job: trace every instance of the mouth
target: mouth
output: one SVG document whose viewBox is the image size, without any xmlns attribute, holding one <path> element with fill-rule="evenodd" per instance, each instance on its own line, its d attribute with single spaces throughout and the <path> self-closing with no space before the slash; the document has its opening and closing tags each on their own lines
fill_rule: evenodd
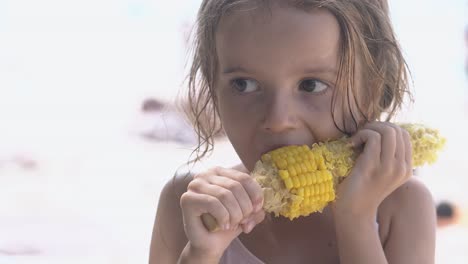
<svg viewBox="0 0 468 264">
<path fill-rule="evenodd" d="M 261 154 L 262 155 L 274 150 L 277 149 L 287 146 L 298 145 L 300 146 L 305 144 L 303 143 L 287 143 L 285 144 L 275 144 L 269 145 L 262 149 Z"/>
</svg>

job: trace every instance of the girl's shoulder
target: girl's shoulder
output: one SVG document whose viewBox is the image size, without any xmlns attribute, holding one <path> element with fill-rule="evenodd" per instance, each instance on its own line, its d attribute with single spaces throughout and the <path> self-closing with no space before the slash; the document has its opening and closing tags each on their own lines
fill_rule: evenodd
<svg viewBox="0 0 468 264">
<path fill-rule="evenodd" d="M 391 234 L 398 234 L 402 239 L 405 233 L 406 235 L 426 233 L 431 230 L 435 229 L 435 207 L 431 193 L 425 185 L 418 178 L 412 177 L 393 192 L 383 201 L 379 207 L 377 218 L 380 236 L 386 240 L 392 238 Z M 385 243 L 388 241 L 381 241 Z"/>
<path fill-rule="evenodd" d="M 432 196 L 429 190 L 422 181 L 417 178 L 413 176 L 406 182 L 399 187 L 394 191 L 384 200 L 379 208 L 379 214 L 390 215 L 399 215 L 403 213 L 408 213 L 408 210 L 413 210 L 425 205 L 429 205 L 430 204 L 433 208 L 433 201 Z"/>
<path fill-rule="evenodd" d="M 187 189 L 187 187 L 193 177 L 191 171 L 181 167 L 176 171 L 174 175 L 167 180 L 160 193 L 154 225 L 150 253 L 150 263 L 175 263 L 178 257 L 187 243 L 187 239 L 184 230 L 182 212 L 180 208 L 180 198 Z"/>
<path fill-rule="evenodd" d="M 173 176 L 168 180 L 166 182 L 162 192 L 170 193 L 172 197 L 171 198 L 179 201 L 183 193 L 187 191 L 187 186 L 193 179 L 195 172 L 193 168 L 189 168 L 189 166 L 185 165 L 177 168 Z"/>
</svg>

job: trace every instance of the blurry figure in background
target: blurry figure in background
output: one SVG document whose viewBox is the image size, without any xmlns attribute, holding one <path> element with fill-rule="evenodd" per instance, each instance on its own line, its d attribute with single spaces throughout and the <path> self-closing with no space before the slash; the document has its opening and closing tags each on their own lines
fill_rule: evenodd
<svg viewBox="0 0 468 264">
<path fill-rule="evenodd" d="M 42 252 L 38 249 L 25 245 L 3 245 L 0 249 L 0 258 L 3 254 L 3 256 L 33 256 L 40 255 Z"/>
<path fill-rule="evenodd" d="M 143 115 L 143 122 L 142 126 L 139 130 L 141 136 L 148 140 L 163 142 L 176 142 L 185 145 L 195 145 L 197 141 L 196 135 L 193 129 L 185 120 L 182 114 L 172 106 L 155 98 L 146 98 L 141 105 L 141 112 Z"/>
<path fill-rule="evenodd" d="M 161 111 L 163 110 L 166 104 L 156 99 L 152 98 L 147 98 L 149 99 L 144 100 L 142 106 L 141 105 L 141 110 L 142 112 Z"/>
<path fill-rule="evenodd" d="M 28 157 L 27 155 L 15 155 L 17 156 L 13 157 L 12 162 L 16 164 L 21 168 L 25 170 L 35 170 L 38 168 L 38 164 L 36 160 L 35 161 L 32 157 Z"/>
<path fill-rule="evenodd" d="M 9 165 L 13 165 L 20 168 L 24 170 L 36 170 L 38 167 L 38 163 L 36 160 L 29 156 L 24 154 L 17 154 L 15 155 L 10 156 L 12 157 L 4 158 L 0 158 L 0 169 L 4 167 Z"/>
<path fill-rule="evenodd" d="M 457 207 L 452 203 L 448 201 L 442 201 L 436 206 L 437 220 L 437 226 L 439 227 L 443 227 L 455 224 L 457 223 L 459 219 L 459 215 Z"/>
</svg>

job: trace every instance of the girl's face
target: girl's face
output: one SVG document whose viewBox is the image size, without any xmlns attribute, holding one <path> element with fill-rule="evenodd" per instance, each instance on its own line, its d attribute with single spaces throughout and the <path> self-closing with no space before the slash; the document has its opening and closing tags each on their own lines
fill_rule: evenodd
<svg viewBox="0 0 468 264">
<path fill-rule="evenodd" d="M 234 12 L 221 20 L 216 35 L 216 46 L 218 58 L 218 70 L 216 84 L 217 101 L 222 124 L 228 137 L 246 168 L 251 171 L 262 154 L 280 146 L 304 144 L 311 145 L 316 142 L 339 138 L 343 135 L 336 127 L 331 112 L 333 90 L 337 75 L 339 58 L 340 28 L 336 19 L 332 14 L 325 10 L 303 11 L 295 8 L 274 7 L 264 11 L 256 10 Z M 341 125 L 341 107 L 337 104 L 335 120 Z"/>
</svg>

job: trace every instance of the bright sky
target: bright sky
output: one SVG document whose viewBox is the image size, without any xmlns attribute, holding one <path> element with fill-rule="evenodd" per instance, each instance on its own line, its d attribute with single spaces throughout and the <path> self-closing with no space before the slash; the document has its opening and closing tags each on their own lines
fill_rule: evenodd
<svg viewBox="0 0 468 264">
<path fill-rule="evenodd" d="M 126 129 L 144 97 L 154 95 L 166 100 L 171 100 L 180 88 L 183 78 L 182 71 L 185 61 L 183 31 L 188 29 L 201 0 L 74 0 L 0 0 L 0 113 L 1 127 L 0 132 L 1 156 L 13 151 L 26 151 L 56 155 L 83 147 L 82 141 L 97 142 L 109 133 Z M 463 34 L 466 21 L 466 2 L 462 0 L 391 0 L 392 14 L 395 26 L 414 76 L 416 101 L 414 108 L 406 117 L 409 121 L 422 121 L 441 130 L 449 139 L 448 148 L 439 165 L 421 172 L 433 179 L 468 171 L 468 156 L 464 154 L 468 146 L 464 135 L 468 129 L 467 97 L 467 87 L 464 71 L 464 41 Z M 457 184 L 453 182 L 447 189 L 456 188 Z"/>
</svg>

